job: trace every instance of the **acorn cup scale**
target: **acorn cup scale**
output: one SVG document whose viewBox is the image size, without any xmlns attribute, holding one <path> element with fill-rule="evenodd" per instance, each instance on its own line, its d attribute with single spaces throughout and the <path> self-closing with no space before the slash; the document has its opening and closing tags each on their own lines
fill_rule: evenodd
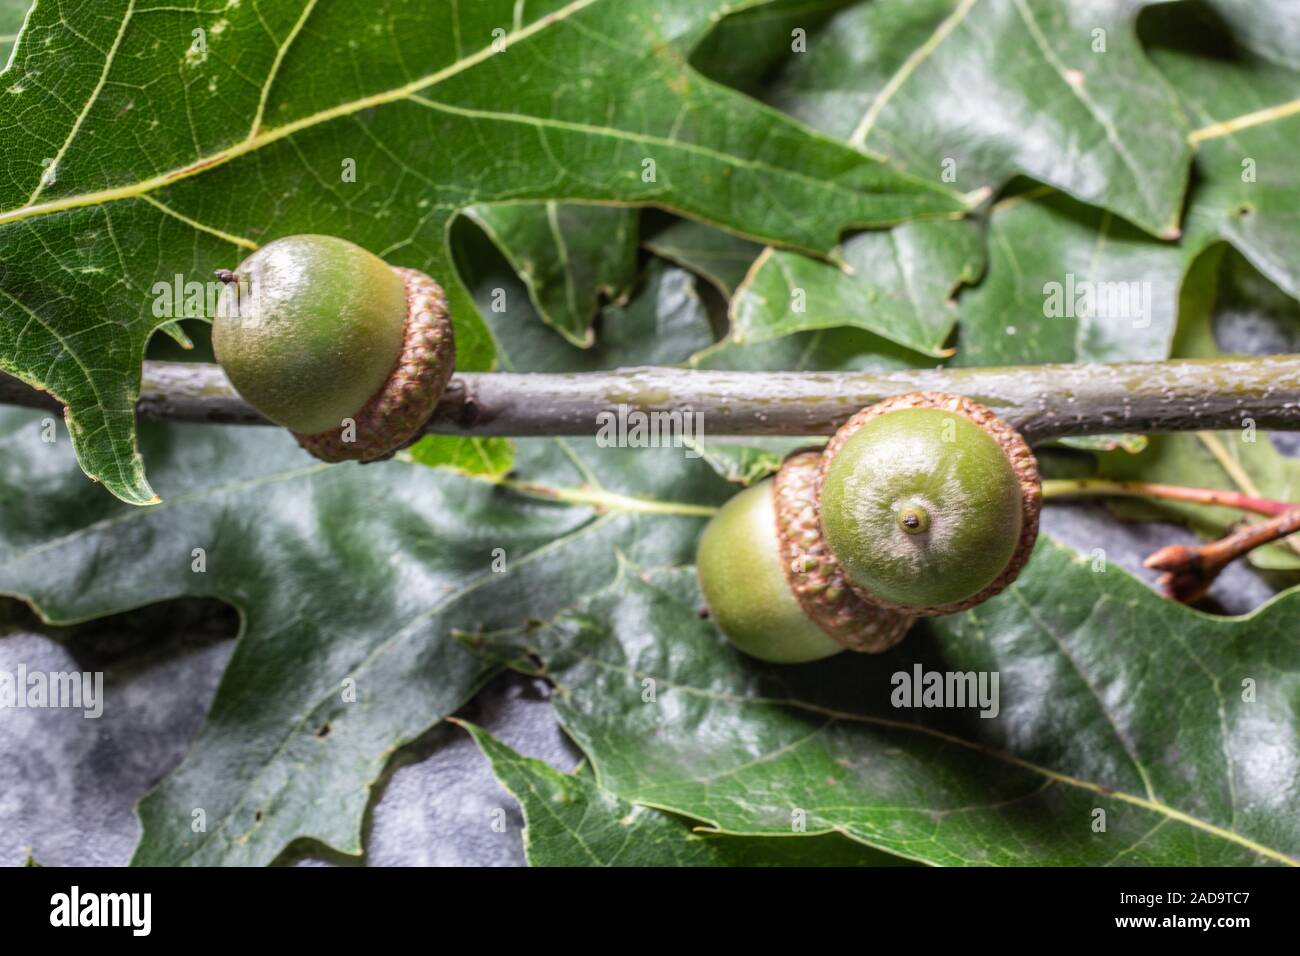
<svg viewBox="0 0 1300 956">
<path fill-rule="evenodd" d="M 392 267 L 365 249 L 335 236 L 301 235 L 274 240 L 245 259 L 235 270 L 217 272 L 225 283 L 213 324 L 214 355 L 241 396 L 268 419 L 289 429 L 306 449 L 326 461 L 381 459 L 410 441 L 432 413 L 454 367 L 454 339 L 444 293 L 435 281 L 417 270 Z"/>
</svg>

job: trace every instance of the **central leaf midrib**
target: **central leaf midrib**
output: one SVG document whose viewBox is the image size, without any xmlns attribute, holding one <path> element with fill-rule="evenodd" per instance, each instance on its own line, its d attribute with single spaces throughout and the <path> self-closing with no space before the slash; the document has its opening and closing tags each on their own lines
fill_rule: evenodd
<svg viewBox="0 0 1300 956">
<path fill-rule="evenodd" d="M 137 197 L 228 162 L 307 129 L 372 108 L 409 98 L 415 93 L 434 86 L 497 55 L 497 40 L 491 44 L 434 72 L 403 85 L 341 104 L 247 138 L 229 147 L 184 166 L 132 184 L 68 196 L 35 205 L 29 204 L 0 213 L 0 225 L 38 216 Z M 599 0 L 573 0 L 568 5 L 542 17 L 525 27 L 505 35 L 503 39 L 507 47 L 579 12 Z"/>
<path fill-rule="evenodd" d="M 1232 830 L 1206 821 L 1160 802 L 1118 790 L 1039 765 L 1002 750 L 919 724 L 836 710 L 793 698 L 777 698 L 742 696 L 677 683 L 662 676 L 639 671 L 572 650 L 575 657 L 594 666 L 640 678 L 653 678 L 658 686 L 736 705 L 754 705 L 800 709 L 836 720 L 868 724 L 893 730 L 920 733 L 941 741 L 968 749 L 1054 781 L 1104 797 L 1119 800 L 1238 845 L 1262 857 L 1291 866 L 1300 866 L 1300 861 Z M 698 818 L 698 808 L 653 804 L 649 805 Z M 587 756 L 603 777 L 603 761 L 598 761 L 595 754 L 588 751 Z M 722 832 L 727 832 L 716 819 L 707 820 Z M 578 739 L 572 728 L 561 718 L 574 738 Z"/>
</svg>

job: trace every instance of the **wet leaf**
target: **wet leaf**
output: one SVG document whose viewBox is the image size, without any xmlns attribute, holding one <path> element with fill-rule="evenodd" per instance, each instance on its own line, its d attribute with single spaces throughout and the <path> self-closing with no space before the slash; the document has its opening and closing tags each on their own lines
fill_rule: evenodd
<svg viewBox="0 0 1300 956">
<path fill-rule="evenodd" d="M 685 58 L 715 22 L 724 0 L 572 0 L 523 5 L 507 0 L 409 8 L 394 1 L 368 5 L 363 27 L 348 3 L 233 5 L 207 0 L 195 6 L 146 9 L 129 0 L 73 6 L 41 3 L 29 20 L 1 82 L 0 131 L 9 146 L 0 165 L 0 368 L 52 393 L 69 407 L 69 428 L 83 468 L 122 499 L 139 504 L 155 500 L 135 444 L 134 407 L 145 343 L 155 329 L 173 319 L 157 287 L 211 280 L 211 273 L 279 235 L 314 232 L 344 235 L 398 265 L 423 269 L 445 285 L 456 322 L 459 368 L 484 369 L 495 361 L 494 346 L 451 262 L 448 226 L 460 210 L 483 203 L 570 200 L 659 205 L 764 241 L 825 252 L 845 228 L 960 213 L 964 202 L 942 184 L 905 174 L 794 123 L 695 73 Z"/>
<path fill-rule="evenodd" d="M 844 654 L 807 666 L 762 665 L 737 653 L 697 611 L 702 601 L 691 568 L 646 572 L 628 565 L 616 583 L 579 603 L 544 628 L 482 637 L 481 644 L 501 655 L 528 650 L 559 689 L 553 699 L 558 718 L 590 759 L 601 785 L 622 799 L 690 816 L 726 833 L 788 835 L 796 822 L 810 835 L 835 830 L 878 849 L 930 864 L 1075 865 L 1300 865 L 1300 817 L 1294 812 L 1300 762 L 1300 649 L 1293 627 L 1300 595 L 1293 591 L 1244 618 L 1212 618 L 1163 599 L 1115 566 L 1098 574 L 1091 561 L 1045 538 L 1015 585 L 971 612 L 918 625 L 903 643 L 883 655 Z M 924 693 L 936 678 L 948 696 Z"/>
<path fill-rule="evenodd" d="M 690 822 L 663 811 L 622 801 L 585 774 L 563 774 L 541 761 L 523 757 L 479 727 L 461 721 L 491 763 L 496 777 L 522 805 L 526 825 L 523 839 L 531 866 L 864 866 L 899 865 L 903 861 L 834 835 L 798 840 L 778 840 L 714 835 L 700 832 Z"/>
</svg>

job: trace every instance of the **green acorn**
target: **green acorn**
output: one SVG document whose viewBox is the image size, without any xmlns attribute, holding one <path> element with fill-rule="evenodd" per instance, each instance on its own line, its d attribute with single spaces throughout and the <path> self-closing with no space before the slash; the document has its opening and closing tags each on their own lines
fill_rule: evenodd
<svg viewBox="0 0 1300 956">
<path fill-rule="evenodd" d="M 240 395 L 268 419 L 289 429 L 305 449 L 327 461 L 382 459 L 411 441 L 431 415 L 454 368 L 454 337 L 445 295 L 437 283 L 417 270 L 391 267 L 370 252 L 346 240 L 322 235 L 296 235 L 273 241 L 247 257 L 235 270 L 217 272 L 225 282 L 211 334 L 216 357 Z"/>
<path fill-rule="evenodd" d="M 821 463 L 819 494 L 822 532 L 852 586 L 868 601 L 909 615 L 926 616 L 958 612 L 985 601 L 1014 581 L 1036 541 L 1042 494 L 1036 460 L 1021 435 L 979 403 L 953 394 L 919 392 L 889 398 L 854 415 L 827 444 Z"/>
<path fill-rule="evenodd" d="M 714 623 L 742 651 L 761 660 L 783 663 L 810 662 L 849 649 L 878 653 L 896 644 L 905 634 L 913 618 L 868 604 L 848 586 L 835 558 L 821 536 L 816 496 L 819 456 L 813 451 L 790 456 L 776 475 L 733 496 L 711 521 L 700 538 L 697 556 L 698 577 Z"/>
</svg>

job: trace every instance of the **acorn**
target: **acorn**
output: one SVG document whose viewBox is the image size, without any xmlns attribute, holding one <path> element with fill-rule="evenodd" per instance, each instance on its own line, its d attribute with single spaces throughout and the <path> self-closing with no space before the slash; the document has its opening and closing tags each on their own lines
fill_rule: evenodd
<svg viewBox="0 0 1300 956">
<path fill-rule="evenodd" d="M 224 283 L 212 327 L 214 354 L 238 393 L 265 417 L 293 432 L 300 445 L 317 457 L 330 462 L 349 460 L 371 461 L 386 458 L 411 441 L 431 415 L 454 369 L 454 336 L 445 293 L 433 279 L 418 270 L 394 267 L 352 242 L 325 235 L 296 235 L 275 240 L 248 256 L 232 271 L 217 272 Z"/>
<path fill-rule="evenodd" d="M 989 599 L 1014 581 L 1032 551 L 1037 534 L 1042 495 L 1037 463 L 1023 436 L 981 404 L 954 394 L 917 392 L 892 397 L 857 413 L 831 438 L 822 457 L 818 489 L 822 533 L 852 587 L 864 600 L 908 615 L 929 616 L 959 612 Z"/>
<path fill-rule="evenodd" d="M 822 537 L 815 491 L 819 476 L 819 454 L 801 451 L 787 459 L 775 477 L 759 482 L 730 499 L 710 522 L 699 540 L 696 572 L 713 621 L 730 641 L 750 656 L 778 663 L 807 662 L 827 657 L 848 649 L 866 652 L 886 651 L 904 637 L 913 618 L 870 604 L 849 587 L 835 557 Z"/>
</svg>

